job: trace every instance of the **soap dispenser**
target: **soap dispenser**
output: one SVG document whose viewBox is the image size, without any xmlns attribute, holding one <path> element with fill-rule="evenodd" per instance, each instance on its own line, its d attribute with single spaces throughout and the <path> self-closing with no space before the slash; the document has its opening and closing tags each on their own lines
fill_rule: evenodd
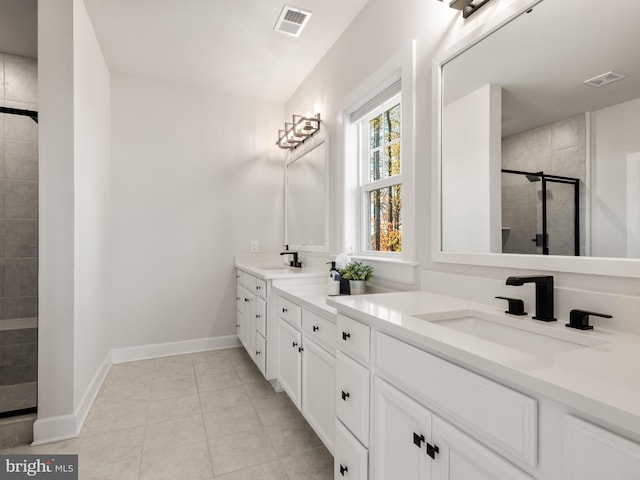
<svg viewBox="0 0 640 480">
<path fill-rule="evenodd" d="M 331 268 L 329 272 L 328 283 L 328 296 L 335 296 L 340 294 L 340 281 L 341 277 L 340 274 L 336 268 L 336 261 L 328 262 L 326 263 L 331 263 Z"/>
</svg>

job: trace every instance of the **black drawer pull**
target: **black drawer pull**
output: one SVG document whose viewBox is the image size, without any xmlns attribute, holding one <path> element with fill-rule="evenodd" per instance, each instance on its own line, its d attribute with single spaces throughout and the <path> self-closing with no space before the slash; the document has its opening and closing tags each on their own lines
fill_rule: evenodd
<svg viewBox="0 0 640 480">
<path fill-rule="evenodd" d="M 312 330 L 313 328 L 313 332 L 315 332 L 319 330 L 319 327 L 315 325 L 313 325 Z"/>
<path fill-rule="evenodd" d="M 298 344 L 297 342 L 292 342 L 292 347 L 295 348 L 299 345 Z"/>
<path fill-rule="evenodd" d="M 340 473 L 343 477 L 346 471 L 347 473 L 348 471 L 348 467 L 346 466 L 340 465 Z"/>
<path fill-rule="evenodd" d="M 345 342 L 349 337 L 350 339 L 350 333 L 344 332 L 343 330 L 342 334 L 342 338 Z"/>
<path fill-rule="evenodd" d="M 256 355 L 260 355 L 261 352 L 260 351 L 256 351 Z"/>
<path fill-rule="evenodd" d="M 350 397 L 350 394 L 348 392 L 342 391 L 341 392 L 341 396 L 343 401 L 347 401 L 345 400 Z"/>
<path fill-rule="evenodd" d="M 282 309 L 282 313 L 287 313 L 287 309 L 283 307 Z"/>
<path fill-rule="evenodd" d="M 438 452 L 439 454 L 439 447 L 435 445 L 432 445 L 428 443 L 426 445 L 426 450 L 428 455 L 433 459 L 435 459 L 435 456 Z"/>
<path fill-rule="evenodd" d="M 421 448 L 422 441 L 423 442 L 425 442 L 425 438 L 424 435 L 418 434 L 414 432 L 413 435 L 413 442 L 417 447 Z"/>
<path fill-rule="evenodd" d="M 304 349 L 303 347 L 299 347 L 298 350 L 300 354 Z"/>
</svg>

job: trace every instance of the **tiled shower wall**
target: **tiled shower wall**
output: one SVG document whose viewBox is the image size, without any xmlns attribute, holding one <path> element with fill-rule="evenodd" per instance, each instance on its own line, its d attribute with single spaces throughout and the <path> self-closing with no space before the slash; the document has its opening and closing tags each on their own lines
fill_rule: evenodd
<svg viewBox="0 0 640 480">
<path fill-rule="evenodd" d="M 586 138 L 586 119 L 584 113 L 574 117 L 513 135 L 502 139 L 502 168 L 532 172 L 542 171 L 547 174 L 571 177 L 580 179 L 580 254 L 585 255 L 585 222 Z M 542 231 L 541 182 L 529 182 L 525 176 L 502 173 L 502 203 L 503 253 L 542 253 L 532 240 Z M 574 189 L 572 185 L 548 183 L 547 202 L 548 227 L 550 254 L 559 255 L 574 255 Z"/>
<path fill-rule="evenodd" d="M 38 126 L 31 118 L 10 114 L 0 114 L 0 412 L 30 408 L 36 406 L 37 354 L 37 281 L 38 259 Z M 0 102 L 3 106 L 37 111 L 37 62 L 33 59 L 0 53 Z"/>
</svg>

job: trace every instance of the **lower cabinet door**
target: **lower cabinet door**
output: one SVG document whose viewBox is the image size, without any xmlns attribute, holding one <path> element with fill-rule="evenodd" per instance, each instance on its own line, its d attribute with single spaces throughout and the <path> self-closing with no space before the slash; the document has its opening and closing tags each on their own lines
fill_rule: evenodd
<svg viewBox="0 0 640 480">
<path fill-rule="evenodd" d="M 367 480 L 368 476 L 368 460 L 367 449 L 361 445 L 357 439 L 344 427 L 340 421 L 336 420 L 335 433 L 334 458 L 334 480 L 346 479 L 347 480 Z M 398 480 L 404 480 L 399 477 Z M 391 478 L 387 480 L 396 480 Z"/>
<path fill-rule="evenodd" d="M 432 479 L 440 480 L 532 480 L 529 476 L 456 428 L 438 417 L 432 416 L 432 431 L 433 443 L 437 446 L 438 450 L 432 463 Z"/>
<path fill-rule="evenodd" d="M 256 342 L 255 361 L 259 369 L 264 376 L 266 369 L 266 341 L 264 337 L 258 333 L 256 336 Z"/>
<path fill-rule="evenodd" d="M 281 386 L 298 408 L 300 408 L 301 363 L 301 357 L 299 348 L 301 348 L 301 335 L 299 331 L 295 329 L 286 321 L 279 319 L 278 324 L 278 380 Z"/>
<path fill-rule="evenodd" d="M 330 452 L 333 452 L 335 419 L 335 357 L 303 335 L 302 370 L 302 412 Z"/>
<path fill-rule="evenodd" d="M 431 441 L 431 422 L 432 414 L 424 407 L 408 397 L 392 386 L 376 377 L 374 381 L 374 430 L 371 448 L 373 461 L 373 471 L 375 480 L 401 479 L 406 480 L 427 480 L 431 478 L 431 465 L 433 461 L 427 453 L 427 443 Z M 467 480 L 476 480 L 473 476 Z"/>
</svg>

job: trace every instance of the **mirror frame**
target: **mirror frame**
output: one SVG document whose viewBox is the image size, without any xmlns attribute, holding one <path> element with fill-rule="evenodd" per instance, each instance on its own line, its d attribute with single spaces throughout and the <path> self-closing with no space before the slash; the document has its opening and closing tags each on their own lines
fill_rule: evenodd
<svg viewBox="0 0 640 480">
<path fill-rule="evenodd" d="M 318 135 L 290 153 L 284 164 L 285 183 L 284 184 L 284 233 L 285 245 L 288 245 L 290 250 L 313 252 L 329 252 L 329 146 L 326 135 Z M 289 195 L 288 190 L 288 167 L 295 162 L 301 160 L 308 154 L 323 145 L 325 145 L 325 149 L 324 160 L 325 164 L 324 187 L 325 192 L 324 207 L 324 235 L 323 244 L 311 246 L 307 245 L 293 244 L 289 243 L 289 236 L 288 199 Z"/>
<path fill-rule="evenodd" d="M 636 278 L 640 278 L 640 259 L 595 257 L 548 256 L 524 254 L 448 252 L 442 250 L 442 131 L 443 69 L 446 64 L 509 22 L 544 0 L 516 0 L 494 15 L 491 19 L 458 42 L 435 57 L 432 66 L 432 218 L 431 239 L 432 259 L 433 263 L 450 263 L 494 267 L 523 269 Z"/>
</svg>

